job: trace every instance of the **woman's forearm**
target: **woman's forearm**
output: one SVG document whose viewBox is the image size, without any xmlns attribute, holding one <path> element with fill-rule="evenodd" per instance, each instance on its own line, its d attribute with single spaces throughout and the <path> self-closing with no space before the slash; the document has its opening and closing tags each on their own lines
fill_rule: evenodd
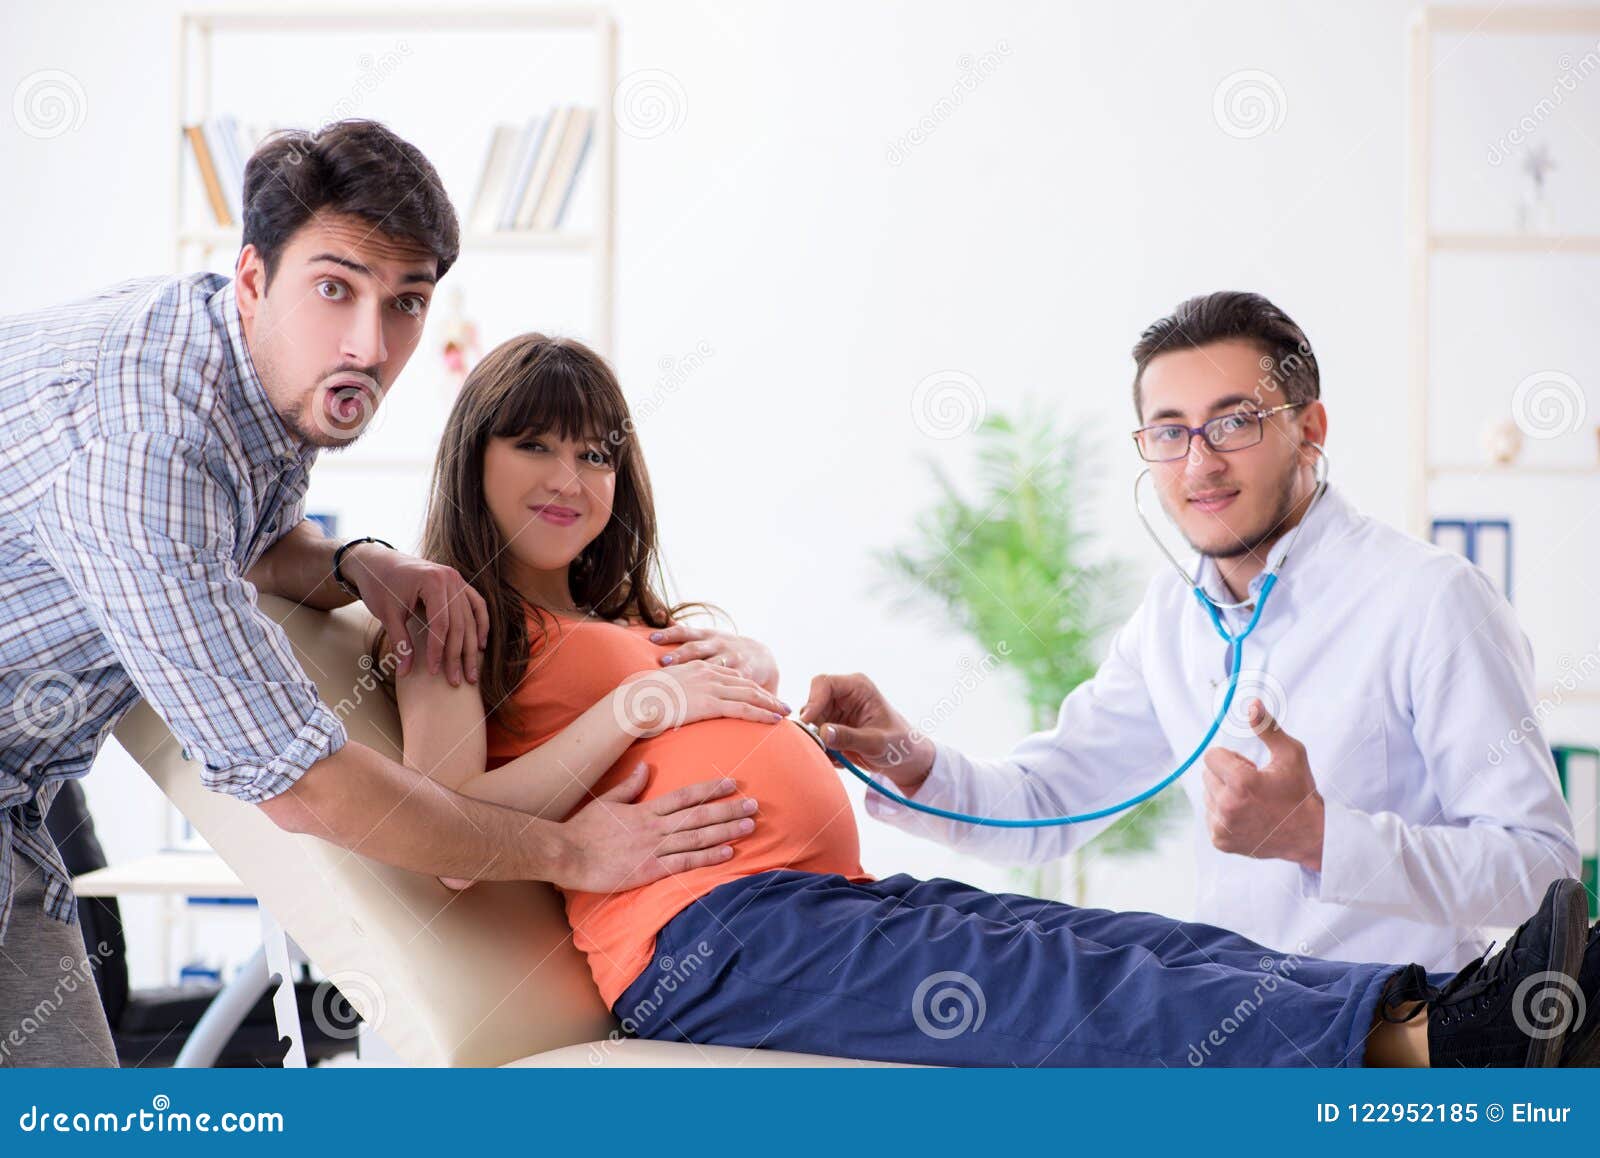
<svg viewBox="0 0 1600 1158">
<path fill-rule="evenodd" d="M 620 758 L 637 737 L 625 727 L 617 692 L 598 701 L 552 739 L 495 769 L 467 779 L 458 790 L 464 795 L 559 821 L 586 799 L 592 786 Z"/>
<path fill-rule="evenodd" d="M 396 682 L 406 765 L 464 795 L 554 819 L 564 818 L 585 799 L 591 786 L 620 758 L 637 736 L 625 726 L 618 692 L 602 698 L 550 740 L 495 769 L 486 771 L 487 755 L 485 712 L 480 692 L 472 685 L 451 686 L 443 677 L 415 667 Z"/>
</svg>

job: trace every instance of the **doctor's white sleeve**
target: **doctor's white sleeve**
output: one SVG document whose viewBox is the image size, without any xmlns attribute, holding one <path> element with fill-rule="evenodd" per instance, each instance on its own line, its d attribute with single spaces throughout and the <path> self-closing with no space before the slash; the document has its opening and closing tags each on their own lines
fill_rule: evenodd
<svg viewBox="0 0 1600 1158">
<path fill-rule="evenodd" d="M 1139 661 L 1139 639 L 1150 603 L 1148 599 L 1113 639 L 1108 655 L 1093 678 L 1072 691 L 1061 704 L 1055 726 L 1025 737 L 1002 760 L 976 760 L 945 744 L 936 744 L 936 757 L 929 776 L 910 799 L 939 808 L 988 817 L 1035 818 L 1088 812 L 1120 801 L 1156 783 L 1171 770 L 1171 749 L 1157 723 Z M 992 861 L 1003 863 L 1041 863 L 1064 856 L 1116 821 L 1116 815 L 1087 823 L 1039 828 L 1002 828 L 972 825 L 918 813 L 869 790 L 865 802 L 868 814 L 902 829 Z"/>
<path fill-rule="evenodd" d="M 1425 823 L 1410 823 L 1390 811 L 1364 812 L 1328 799 L 1321 873 L 1302 870 L 1303 894 L 1320 900 L 1436 924 L 1515 926 L 1533 914 L 1551 880 L 1580 874 L 1580 855 L 1541 720 L 1550 707 L 1537 705 L 1532 650 L 1509 605 L 1476 567 L 1460 564 L 1442 581 L 1423 622 L 1409 672 L 1415 740 L 1440 807 Z"/>
</svg>

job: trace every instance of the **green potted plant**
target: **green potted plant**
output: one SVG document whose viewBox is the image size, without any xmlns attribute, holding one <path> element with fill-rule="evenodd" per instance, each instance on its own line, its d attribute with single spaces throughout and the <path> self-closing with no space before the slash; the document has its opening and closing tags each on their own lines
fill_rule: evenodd
<svg viewBox="0 0 1600 1158">
<path fill-rule="evenodd" d="M 976 430 L 977 481 L 967 495 L 936 462 L 929 466 L 937 497 L 916 519 L 910 541 L 878 555 L 898 603 L 933 606 L 990 654 L 1000 649 L 1025 701 L 1032 729 L 1051 727 L 1064 697 L 1096 672 L 1100 643 L 1125 613 L 1126 578 L 1119 562 L 1095 558 L 1093 535 L 1082 526 L 1087 468 L 1083 442 L 1038 405 L 1025 405 L 1018 419 L 991 413 Z M 1151 849 L 1164 828 L 1186 806 L 1171 787 L 1126 814 L 1072 858 L 1072 900 L 1084 903 L 1089 858 L 1130 856 Z M 1049 866 L 1013 872 L 1020 888 L 1042 896 L 1060 896 L 1060 866 Z"/>
</svg>

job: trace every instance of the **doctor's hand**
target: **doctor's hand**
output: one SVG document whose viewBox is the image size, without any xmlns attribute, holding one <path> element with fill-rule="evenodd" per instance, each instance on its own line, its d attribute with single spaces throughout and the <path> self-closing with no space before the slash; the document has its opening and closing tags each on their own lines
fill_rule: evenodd
<svg viewBox="0 0 1600 1158">
<path fill-rule="evenodd" d="M 1297 863 L 1312 871 L 1321 871 L 1325 817 L 1324 804 L 1309 767 L 1305 746 L 1282 730 L 1258 699 L 1248 705 L 1249 723 L 1268 748 L 1269 760 L 1259 767 L 1235 751 L 1215 747 L 1205 753 L 1206 816 L 1213 845 L 1220 851 L 1264 859 L 1279 859 Z"/>
<path fill-rule="evenodd" d="M 801 711 L 801 720 L 819 726 L 825 743 L 865 769 L 884 774 L 904 792 L 914 791 L 927 778 L 934 761 L 935 750 L 932 740 L 914 730 L 864 674 L 820 675 L 813 678 L 807 702 Z"/>
</svg>

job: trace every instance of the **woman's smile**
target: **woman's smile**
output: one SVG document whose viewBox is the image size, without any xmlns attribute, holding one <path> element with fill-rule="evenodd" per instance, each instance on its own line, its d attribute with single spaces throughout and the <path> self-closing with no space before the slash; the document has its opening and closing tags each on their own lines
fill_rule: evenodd
<svg viewBox="0 0 1600 1158">
<path fill-rule="evenodd" d="M 572 508 L 557 504 L 539 504 L 531 508 L 535 515 L 545 521 L 563 527 L 568 527 L 579 521 L 582 516 L 580 512 Z"/>
</svg>

